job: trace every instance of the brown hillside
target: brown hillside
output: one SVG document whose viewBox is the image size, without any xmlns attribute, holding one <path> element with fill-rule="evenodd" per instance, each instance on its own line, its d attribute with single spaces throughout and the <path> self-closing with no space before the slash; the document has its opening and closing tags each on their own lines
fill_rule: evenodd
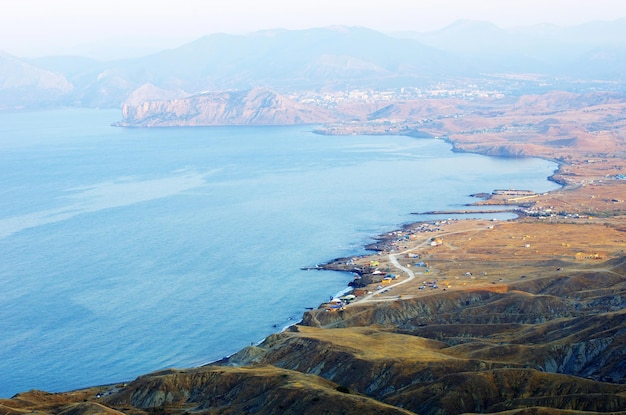
<svg viewBox="0 0 626 415">
<path fill-rule="evenodd" d="M 468 373 L 462 373 L 446 375 L 434 382 L 404 389 L 400 394 L 389 399 L 390 403 L 400 404 L 413 408 L 419 413 L 425 415 L 475 413 L 497 413 L 515 408 L 526 407 L 548 407 L 581 411 L 605 412 L 620 411 L 625 407 L 626 397 L 618 395 L 620 388 L 616 386 L 575 379 L 566 376 L 547 374 L 525 369 L 503 369 Z"/>
<path fill-rule="evenodd" d="M 361 413 L 366 414 L 409 414 L 409 412 L 342 389 L 338 385 L 315 376 L 308 376 L 301 373 L 269 367 L 240 368 L 220 367 L 205 367 L 186 371 L 170 371 L 144 376 L 132 383 L 121 392 L 103 399 L 105 404 L 121 408 L 136 408 L 151 411 L 155 408 L 163 408 L 165 412 L 183 410 L 196 413 L 219 414 L 242 414 L 246 413 L 287 414 Z"/>
</svg>

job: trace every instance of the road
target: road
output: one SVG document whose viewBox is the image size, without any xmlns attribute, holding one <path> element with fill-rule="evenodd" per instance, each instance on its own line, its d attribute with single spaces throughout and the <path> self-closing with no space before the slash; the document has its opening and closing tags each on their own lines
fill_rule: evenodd
<svg viewBox="0 0 626 415">
<path fill-rule="evenodd" d="M 409 277 L 407 278 L 395 283 L 376 290 L 358 299 L 357 304 L 365 301 L 387 301 L 396 300 L 397 296 L 385 298 L 374 298 L 391 289 L 407 283 L 413 280 L 416 276 L 416 274 L 413 270 L 400 264 L 397 259 L 397 255 L 403 255 L 429 244 L 432 238 L 432 236 L 426 239 L 418 245 L 411 248 L 395 254 L 389 254 L 388 257 L 390 262 L 396 269 L 404 273 Z M 474 227 L 456 231 L 446 232 L 436 235 L 437 237 L 441 237 L 449 235 L 483 230 L 486 228 L 480 227 Z M 423 275 L 423 272 L 419 272 L 417 275 Z"/>
</svg>

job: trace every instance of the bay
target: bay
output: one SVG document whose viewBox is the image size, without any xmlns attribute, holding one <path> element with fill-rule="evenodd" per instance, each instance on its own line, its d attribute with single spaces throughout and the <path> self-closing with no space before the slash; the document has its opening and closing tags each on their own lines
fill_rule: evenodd
<svg viewBox="0 0 626 415">
<path fill-rule="evenodd" d="M 530 189 L 541 193 L 558 187 L 546 179 L 558 167 L 552 162 L 536 159 L 506 159 L 454 153 L 445 141 L 393 136 L 324 136 L 312 134 L 313 126 L 125 129 L 110 126 L 122 117 L 118 110 L 65 109 L 58 111 L 0 113 L 0 282 L 4 290 L 0 298 L 0 398 L 35 388 L 53 392 L 129 380 L 139 375 L 169 367 L 190 367 L 217 360 L 299 320 L 307 307 L 315 307 L 345 287 L 352 277 L 341 273 L 300 270 L 334 258 L 365 253 L 363 246 L 374 236 L 425 217 L 412 216 L 409 212 L 454 209 L 473 201 L 469 195 L 501 188 Z"/>
</svg>

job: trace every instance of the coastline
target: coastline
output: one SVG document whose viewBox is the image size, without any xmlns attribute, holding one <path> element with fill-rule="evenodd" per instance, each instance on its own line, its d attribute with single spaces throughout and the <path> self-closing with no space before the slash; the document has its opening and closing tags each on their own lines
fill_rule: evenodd
<svg viewBox="0 0 626 415">
<path fill-rule="evenodd" d="M 538 406 L 562 409 L 561 396 L 568 396 L 577 408 L 600 412 L 623 407 L 626 379 L 621 363 L 623 359 L 626 265 L 623 233 L 626 229 L 626 180 L 613 177 L 626 166 L 626 157 L 591 156 L 589 152 L 568 147 L 570 159 L 558 161 L 558 168 L 548 179 L 562 187 L 530 197 L 518 217 L 504 221 L 470 219 L 411 222 L 374 237 L 371 254 L 333 259 L 318 268 L 359 274 L 361 280 L 367 275 L 382 279 L 394 272 L 398 279 L 365 283 L 361 298 L 333 309 L 326 303 L 304 313 L 303 319 L 224 359 L 190 369 L 173 369 L 145 375 L 101 403 L 118 408 L 129 406 L 151 408 L 178 404 L 181 411 L 186 410 L 184 394 L 176 391 L 172 379 L 216 374 L 227 382 L 240 370 L 271 367 L 283 379 L 291 379 L 285 369 L 336 382 L 329 387 L 347 395 L 347 391 L 422 413 L 421 400 L 447 406 L 463 401 L 468 407 L 448 406 L 448 413 L 484 412 L 486 408 L 472 402 L 493 402 L 490 411 Z M 474 207 L 499 206 L 529 195 L 492 194 L 493 197 L 470 204 Z M 535 153 L 527 156 L 555 160 L 545 156 L 552 147 L 530 147 Z M 131 401 L 132 394 L 152 395 L 146 402 Z M 619 154 L 626 155 L 623 143 L 616 143 Z M 523 389 L 532 384 L 545 385 L 540 389 Z M 503 389 L 510 397 L 503 401 L 499 390 Z M 593 403 L 580 397 L 594 395 Z"/>
<path fill-rule="evenodd" d="M 390 254 L 380 244 L 388 244 L 396 239 L 399 234 L 407 235 L 413 233 L 415 228 L 432 225 L 437 227 L 440 222 L 448 223 L 449 219 L 443 220 L 434 219 L 427 221 L 410 221 L 400 226 L 371 237 L 374 242 L 361 246 L 370 253 L 345 257 L 338 257 L 319 264 L 314 267 L 301 267 L 301 269 L 313 271 L 317 270 L 332 271 L 350 274 L 359 274 L 361 279 L 369 272 L 364 272 L 364 268 L 354 268 L 351 263 L 357 257 L 361 262 L 375 260 L 382 254 Z M 485 201 L 493 200 L 494 188 L 491 193 L 480 193 L 486 197 L 475 195 L 470 196 L 479 197 L 484 200 L 464 205 L 478 208 L 485 207 L 502 206 L 502 210 L 483 209 L 479 211 L 462 210 L 416 212 L 408 212 L 412 215 L 464 215 L 468 218 L 450 219 L 454 221 L 486 220 L 471 217 L 476 214 L 483 214 L 514 213 L 517 217 L 506 220 L 514 221 L 524 214 L 517 205 L 510 205 L 501 201 L 493 204 L 484 204 Z M 399 135 L 417 139 L 441 139 L 428 133 L 411 131 L 371 133 L 364 132 L 342 133 L 326 133 L 323 128 L 312 131 L 314 134 L 329 135 Z M 550 192 L 563 190 L 567 184 L 554 178 L 564 163 L 555 159 L 528 155 L 516 156 L 487 154 L 476 150 L 475 154 L 486 157 L 509 158 L 537 158 L 556 163 L 557 169 L 545 180 L 553 182 L 561 187 Z M 300 320 L 286 325 L 272 334 L 254 343 L 254 347 L 263 344 L 269 337 L 289 330 L 294 326 L 301 324 L 305 319 L 308 312 L 305 312 Z M 360 287 L 352 286 L 352 282 L 332 296 L 331 300 L 355 293 Z M 227 365 L 230 359 L 243 351 L 239 350 L 223 358 L 197 366 L 202 367 L 214 365 Z M 445 136 L 444 141 L 450 145 L 450 152 L 469 153 L 456 147 L 455 142 Z M 329 302 L 321 302 L 316 309 L 325 309 Z M 385 288 L 393 288 L 398 284 L 393 284 Z M 427 229 L 417 232 L 428 232 L 432 231 Z M 358 303 L 359 295 L 353 302 Z M 380 282 L 371 282 L 368 284 L 377 284 Z M 393 293 L 401 297 L 402 294 Z"/>
<path fill-rule="evenodd" d="M 311 132 L 315 134 L 328 135 L 399 135 L 417 139 L 440 139 L 449 144 L 451 152 L 460 153 L 473 153 L 481 156 L 501 158 L 539 158 L 557 164 L 557 168 L 552 175 L 546 177 L 546 181 L 551 181 L 561 187 L 549 193 L 565 189 L 568 185 L 566 182 L 555 177 L 560 171 L 565 162 L 554 158 L 531 155 L 493 154 L 483 151 L 468 151 L 458 146 L 458 142 L 451 139 L 448 135 L 440 136 L 435 136 L 427 132 L 414 130 L 371 132 L 357 131 L 360 129 L 352 127 L 356 131 L 348 132 L 327 132 L 324 127 Z M 358 256 L 359 260 L 367 262 L 371 259 L 376 259 L 383 253 L 389 254 L 394 252 L 385 252 L 386 248 L 379 248 L 380 242 L 387 244 L 395 240 L 398 234 L 406 234 L 411 232 L 411 228 L 438 223 L 442 220 L 434 220 L 430 221 L 409 221 L 401 226 L 371 237 L 375 242 L 363 245 L 364 249 L 372 252 Z M 478 220 L 470 216 L 474 214 L 485 213 L 495 213 L 512 212 L 519 216 L 507 220 L 512 221 L 518 220 L 522 214 L 517 207 L 512 207 L 504 203 L 487 204 L 487 206 L 498 206 L 509 207 L 499 211 L 485 209 L 480 211 L 461 210 L 414 212 L 408 212 L 413 215 L 465 215 L 469 217 L 462 219 L 451 219 L 455 221 L 465 221 Z M 363 268 L 355 269 L 349 262 L 357 257 L 351 256 L 349 257 L 339 257 L 320 264 L 315 267 L 306 267 L 300 268 L 308 270 L 322 270 L 339 272 L 351 274 L 360 273 L 361 278 L 369 273 L 363 272 Z M 261 345 L 271 336 L 287 331 L 304 321 L 308 311 L 299 320 L 286 325 L 275 332 L 253 343 L 255 347 Z M 227 365 L 231 358 L 243 352 L 240 350 L 222 358 L 195 366 L 195 368 L 208 367 L 214 365 Z M 338 291 L 332 298 L 337 298 L 353 293 L 361 287 L 356 287 L 350 285 Z M 480 201 L 464 205 L 478 208 L 486 206 Z M 323 302 L 318 305 L 318 309 L 324 309 L 327 303 Z M 384 288 L 393 288 L 398 284 L 393 284 Z M 492 193 L 483 193 L 490 196 L 487 200 L 491 200 Z M 359 295 L 353 302 L 358 303 Z M 370 282 L 370 284 L 378 284 L 381 282 Z M 402 294 L 394 293 L 394 295 L 402 296 Z M 374 294 L 370 290 L 369 294 Z"/>
<path fill-rule="evenodd" d="M 232 328 L 227 331 L 232 331 L 233 335 L 243 340 L 236 343 L 233 341 L 231 346 L 227 346 L 231 343 L 229 333 L 219 336 L 219 341 L 225 346 L 222 352 L 218 352 L 210 355 L 212 349 L 205 344 L 196 345 L 203 342 L 195 342 L 193 331 L 189 336 L 185 336 L 186 341 L 197 343 L 191 347 L 201 348 L 200 353 L 195 354 L 193 359 L 189 359 L 188 363 L 176 363 L 178 360 L 168 363 L 161 363 L 160 356 L 169 356 L 169 351 L 167 348 L 164 353 L 155 353 L 146 359 L 148 364 L 140 370 L 129 372 L 131 376 L 116 376 L 103 378 L 99 376 L 100 372 L 91 369 L 91 362 L 98 362 L 97 354 L 102 353 L 98 348 L 92 347 L 88 352 L 97 357 L 86 359 L 85 365 L 81 364 L 77 364 L 77 360 L 73 360 L 73 364 L 77 369 L 78 375 L 69 377 L 64 376 L 58 377 L 60 381 L 50 384 L 53 386 L 46 386 L 51 383 L 41 381 L 47 376 L 53 379 L 57 378 L 58 374 L 53 371 L 44 372 L 36 370 L 31 372 L 35 378 L 35 382 L 26 381 L 21 383 L 19 388 L 8 388 L 9 380 L 13 383 L 13 380 L 7 378 L 7 387 L 2 389 L 8 392 L 3 395 L 5 397 L 23 390 L 31 385 L 38 388 L 44 389 L 48 388 L 55 392 L 102 383 L 106 383 L 120 379 L 125 380 L 130 379 L 135 376 L 149 371 L 167 367 L 191 367 L 212 360 L 216 360 L 221 358 L 226 355 L 230 354 L 251 343 L 252 341 L 257 342 L 264 337 L 281 329 L 284 324 L 298 320 L 302 317 L 302 313 L 309 307 L 317 307 L 324 300 L 329 299 L 328 294 L 333 294 L 340 288 L 344 288 L 350 278 L 343 275 L 335 275 L 328 273 L 312 276 L 314 275 L 298 272 L 296 278 L 292 278 L 291 281 L 296 281 L 295 284 L 301 285 L 313 282 L 310 278 L 315 276 L 315 282 L 311 287 L 299 287 L 307 292 L 315 290 L 315 286 L 321 285 L 323 280 L 325 288 L 317 289 L 313 295 L 307 295 L 303 297 L 287 293 L 290 302 L 295 304 L 292 308 L 291 305 L 286 313 L 278 309 L 270 310 L 276 318 L 271 317 L 271 314 L 263 328 L 255 332 L 244 329 L 242 325 L 230 323 Z M 367 222 L 362 222 L 358 216 L 353 218 L 347 217 L 346 218 L 356 223 L 355 227 L 356 231 L 352 234 L 341 232 L 341 244 L 327 243 L 323 242 L 320 250 L 318 251 L 307 249 L 303 249 L 303 246 L 292 245 L 294 251 L 298 251 L 296 256 L 297 260 L 294 261 L 294 256 L 289 260 L 290 268 L 296 270 L 302 265 L 314 265 L 311 260 L 310 252 L 321 252 L 321 256 L 317 255 L 320 262 L 333 258 L 335 256 L 342 256 L 352 254 L 354 251 L 360 253 L 361 246 L 370 241 L 371 235 L 377 234 L 383 229 L 392 229 L 398 223 L 402 223 L 409 220 L 414 221 L 417 219 L 406 215 L 405 212 L 410 212 L 414 207 L 414 202 L 419 202 L 424 199 L 418 191 L 425 189 L 424 185 L 412 178 L 408 179 L 410 187 L 400 186 L 393 187 L 394 191 L 389 191 L 391 187 L 381 186 L 377 186 L 376 194 L 372 195 L 370 192 L 373 188 L 369 180 L 363 180 L 367 187 L 365 191 L 360 193 L 359 197 L 366 203 L 378 203 L 385 205 L 389 204 L 386 197 L 382 193 L 386 188 L 388 196 L 396 195 L 401 196 L 399 200 L 393 202 L 393 211 L 390 216 L 385 214 L 369 215 L 363 219 Z M 438 153 L 441 152 L 443 159 L 469 159 L 481 164 L 481 157 L 458 157 L 451 155 L 448 144 L 433 142 L 430 139 L 420 144 L 420 140 L 408 139 L 404 137 L 399 137 L 396 139 L 389 137 L 389 144 L 394 143 L 397 141 L 405 144 L 417 150 L 417 155 L 421 154 L 420 149 L 425 146 L 427 147 L 432 146 L 427 142 L 432 142 Z M 271 276 L 276 274 L 276 268 L 272 265 L 270 261 L 262 261 L 266 264 L 260 264 L 254 268 L 273 279 L 270 284 L 279 283 L 277 279 Z M 387 146 L 387 139 L 381 138 L 372 138 L 362 137 L 346 141 L 353 142 L 379 143 L 383 146 Z M 89 377 L 100 381 L 96 382 L 88 381 L 72 383 L 67 387 L 68 382 L 80 376 Z M 309 133 L 310 129 L 297 127 L 292 130 L 299 130 L 313 141 L 321 141 L 320 137 L 316 138 Z M 336 199 L 332 192 L 328 192 L 326 196 L 310 193 L 312 198 L 319 200 L 321 196 L 326 200 L 331 200 Z M 213 321 L 201 326 L 202 330 L 206 330 L 213 325 L 218 325 L 222 327 L 227 327 L 229 323 L 221 323 Z M 407 168 L 402 171 L 410 175 L 412 171 L 412 165 L 419 169 L 420 166 L 411 162 L 403 163 Z M 386 170 L 391 173 L 384 177 L 394 176 L 398 174 L 398 170 L 393 165 L 388 164 Z M 543 183 L 543 177 L 554 167 L 550 166 L 541 171 L 545 172 L 537 176 L 539 180 L 533 180 L 533 182 L 539 182 Z M 253 301 L 246 301 L 250 306 L 246 313 L 257 314 L 254 310 Z M 239 236 L 233 236 L 238 240 L 243 242 L 242 245 L 248 244 L 241 235 L 251 236 L 238 232 Z M 315 223 L 316 227 L 323 230 L 321 236 L 325 238 L 324 222 L 320 223 Z M 481 189 L 482 181 L 477 181 L 471 190 Z M 191 332 L 194 325 L 190 324 L 180 328 Z M 338 143 L 345 140 L 341 139 L 329 138 L 328 141 L 337 141 L 340 148 L 344 146 Z M 228 260 L 229 263 L 234 263 L 237 267 L 238 256 Z M 20 381 L 24 379 L 29 380 L 27 376 L 21 375 L 14 379 Z M 6 359 L 19 365 L 21 359 L 14 359 Z M 359 158 L 367 160 L 376 156 L 376 154 Z M 198 130 L 192 130 L 185 134 L 193 135 Z M 350 215 L 355 211 L 351 208 L 345 212 Z M 410 194 L 402 194 L 408 189 L 413 189 Z M 261 302 L 260 307 L 267 307 L 267 302 Z M 360 210 L 361 203 L 360 200 L 356 207 L 353 203 L 351 204 Z M 112 320 L 108 327 L 113 327 L 116 321 Z M 133 330 L 130 335 L 140 332 L 141 326 L 138 331 Z M 367 225 L 364 228 L 361 223 L 371 223 L 371 226 Z M 253 252 L 251 251 L 242 250 L 246 255 Z M 27 368 L 30 362 L 26 361 L 23 367 Z M 374 174 L 379 178 L 382 173 L 375 172 Z M 151 366 L 150 359 L 158 364 Z M 335 232 L 340 228 L 333 228 L 328 229 Z M 170 333 L 164 333 L 162 338 L 166 338 Z M 117 371 L 115 373 L 124 375 L 124 371 Z M 538 162 L 537 164 L 544 166 L 549 164 Z M 324 203 L 324 206 L 332 206 L 332 203 Z M 346 152 L 346 157 L 351 157 L 350 152 Z M 463 192 L 454 191 L 454 194 L 463 194 Z M 193 244 L 196 246 L 207 246 L 203 244 Z M 468 200 L 464 198 L 460 203 L 464 203 Z M 203 358 L 203 354 L 206 358 L 208 354 L 211 359 Z M 157 277 L 156 271 L 152 281 Z M 302 307 L 303 301 L 307 308 Z M 150 130 L 144 133 L 150 135 Z M 106 364 L 105 370 L 110 370 Z M 253 271 L 247 275 L 254 275 Z M 494 163 L 497 166 L 503 163 Z M 339 218 L 339 221 L 344 222 L 343 219 Z M 281 301 L 281 306 L 286 303 Z M 387 158 L 384 154 L 381 158 Z M 355 200 L 351 196 L 349 200 Z M 212 338 L 218 338 L 215 334 Z M 380 227 L 379 223 L 385 224 Z M 73 275 L 80 275 L 80 273 L 76 273 Z M 449 194 L 452 200 L 452 193 Z M 404 173 L 403 177 L 408 177 Z M 388 186 L 393 186 L 392 182 Z M 397 193 L 395 189 L 400 189 Z M 292 319 L 287 321 L 290 316 Z M 317 245 L 321 245 L 318 241 Z M 245 290 L 244 286 L 241 290 Z M 160 339 L 156 339 L 156 343 Z M 313 297 L 314 301 L 310 300 Z"/>
<path fill-rule="evenodd" d="M 356 257 L 346 257 L 336 258 L 318 266 L 319 270 L 328 270 L 355 274 L 364 283 L 352 287 L 350 294 L 370 295 L 374 293 L 366 287 L 377 284 L 376 290 L 379 294 L 383 288 L 380 284 L 384 281 L 380 280 L 391 271 L 388 264 L 387 273 L 379 272 L 378 267 L 367 267 L 366 262 L 376 262 L 381 255 L 393 255 L 394 249 L 388 245 L 394 241 L 401 242 L 397 235 L 408 237 L 414 233 L 410 229 L 425 225 L 438 225 L 442 220 L 420 221 L 411 222 L 373 237 L 376 242 L 363 246 L 372 253 L 359 256 L 360 264 L 355 266 Z M 505 158 L 509 157 L 520 158 L 533 157 L 556 163 L 557 169 L 545 179 L 557 184 L 559 188 L 535 196 L 548 198 L 580 187 L 564 179 L 563 174 L 563 169 L 574 164 L 570 158 L 569 162 L 563 157 L 551 157 L 539 154 L 510 154 L 506 152 L 500 153 L 481 150 L 473 150 L 469 151 L 459 146 L 459 142 L 453 139 L 448 135 L 436 136 L 426 133 L 429 138 L 442 139 L 451 145 L 450 151 L 464 153 L 469 152 L 484 156 Z M 507 221 L 516 222 L 529 215 L 518 206 L 512 206 L 505 200 L 494 200 L 493 193 L 482 193 L 483 200 L 466 205 L 478 208 L 489 206 L 504 206 L 504 210 L 514 213 L 518 216 Z M 316 134 L 347 135 L 351 134 L 396 135 L 403 135 L 414 138 L 426 138 L 419 130 L 416 135 L 412 130 L 376 132 L 372 133 L 365 132 L 359 127 L 354 131 L 329 132 L 323 129 L 315 130 Z M 482 213 L 495 213 L 496 211 L 484 209 L 478 212 L 463 209 L 451 211 L 432 211 L 412 214 L 433 215 L 443 214 L 466 215 L 470 217 L 463 219 L 453 219 L 471 221 L 471 214 Z M 357 304 L 361 296 L 357 295 L 351 304 Z M 388 285 L 385 291 L 398 285 L 397 283 Z M 327 307 L 329 303 L 321 303 L 319 309 Z M 525 207 L 535 206 L 537 202 L 532 202 Z M 403 294 L 393 293 L 401 298 Z M 408 252 L 414 250 L 406 247 Z M 377 278 L 370 278 L 375 274 Z M 364 276 L 370 277 L 364 280 Z M 344 306 L 350 305 L 344 302 Z M 493 227 L 489 224 L 488 229 Z"/>
<path fill-rule="evenodd" d="M 526 214 L 519 205 L 511 205 L 504 199 L 497 200 L 494 196 L 497 189 L 492 189 L 490 193 L 483 193 L 472 195 L 482 200 L 464 206 L 479 208 L 477 211 L 467 209 L 419 212 L 413 212 L 409 214 L 431 216 L 442 215 L 467 216 L 466 218 L 438 219 L 409 222 L 398 227 L 372 237 L 374 242 L 364 245 L 365 249 L 372 253 L 361 255 L 335 258 L 315 267 L 301 268 L 309 270 L 323 270 L 341 272 L 356 275 L 355 280 L 349 283 L 349 288 L 341 291 L 357 296 L 352 302 L 357 303 L 362 295 L 373 295 L 372 291 L 367 289 L 368 286 L 377 285 L 376 289 L 380 292 L 384 288 L 380 285 L 391 270 L 389 264 L 386 272 L 381 272 L 378 267 L 366 266 L 367 262 L 376 262 L 381 255 L 390 255 L 400 252 L 393 246 L 393 242 L 402 242 L 401 237 L 411 239 L 416 233 L 441 231 L 439 227 L 442 222 L 446 225 L 449 221 L 470 220 L 480 220 L 471 215 L 511 212 L 517 216 L 507 221 L 516 221 Z M 506 154 L 490 154 L 479 151 L 473 151 L 478 155 L 490 157 L 538 158 L 555 163 L 558 168 L 545 179 L 559 185 L 558 189 L 542 193 L 546 194 L 564 190 L 569 186 L 566 181 L 556 178 L 565 164 L 562 160 L 531 155 L 514 156 Z M 427 138 L 432 139 L 442 139 L 451 146 L 450 152 L 466 153 L 468 152 L 457 147 L 457 143 L 447 136 L 441 137 L 436 137 L 427 133 L 410 131 L 372 133 L 368 135 L 402 135 L 417 139 Z M 322 128 L 313 132 L 317 134 L 332 135 L 340 135 L 369 134 L 363 131 L 347 132 L 336 132 L 330 133 Z M 330 303 L 324 302 L 317 307 L 323 310 Z M 484 209 L 495 206 L 501 206 L 503 210 Z M 386 286 L 387 289 L 397 287 L 396 283 Z M 360 284 L 353 284 L 358 279 Z M 359 264 L 354 264 L 358 258 Z M 291 327 L 287 326 L 281 332 Z M 400 296 L 404 294 L 393 293 Z M 435 230 L 429 226 L 435 226 Z"/>
<path fill-rule="evenodd" d="M 349 266 L 344 263 L 358 257 L 360 262 L 366 262 L 372 259 L 377 259 L 381 255 L 390 254 L 380 245 L 392 243 L 400 234 L 409 234 L 416 228 L 426 225 L 428 229 L 416 232 L 433 232 L 427 226 L 434 225 L 435 229 L 442 220 L 435 220 L 429 221 L 410 221 L 380 234 L 371 236 L 372 242 L 362 246 L 368 253 L 352 256 L 335 258 L 319 264 L 315 267 L 301 267 L 304 269 L 313 271 L 317 270 L 332 271 L 351 274 L 356 272 Z M 262 344 L 270 337 L 290 330 L 294 326 L 301 324 L 305 319 L 308 312 L 306 310 L 300 318 L 281 327 L 271 334 L 253 342 L 251 346 L 257 347 Z M 479 213 L 494 213 L 515 212 L 514 208 L 510 207 L 501 211 L 485 210 L 481 212 L 465 211 L 445 211 L 444 214 L 450 213 L 456 215 L 467 215 L 469 218 L 451 220 L 455 222 L 477 220 L 486 220 L 471 218 L 472 214 Z M 216 365 L 229 365 L 232 358 L 241 353 L 244 348 L 221 358 L 196 365 L 191 368 L 201 368 Z M 360 288 L 349 285 L 334 293 L 333 298 L 337 298 L 353 293 Z M 110 387 L 121 383 L 125 384 L 130 383 L 134 379 L 126 379 L 107 385 L 94 386 L 86 389 L 106 387 Z M 434 211 L 432 212 L 407 212 L 412 215 L 437 215 L 442 213 Z M 401 135 L 416 139 L 432 139 L 432 137 L 418 137 L 408 134 L 392 134 Z M 480 208 L 484 200 L 464 205 Z M 318 304 L 317 309 L 324 309 L 327 303 L 323 302 Z M 495 157 L 508 157 L 506 156 L 495 156 L 475 153 L 482 156 Z M 167 368 L 155 370 L 155 373 L 160 373 Z M 454 152 L 454 147 L 450 141 L 451 146 L 450 151 Z M 359 299 L 358 295 L 353 304 L 357 304 Z M 384 288 L 395 288 L 394 284 Z M 507 207 L 507 204 L 497 205 L 496 206 Z M 394 296 L 402 295 L 402 293 L 394 293 Z M 449 220 L 443 220 L 444 224 Z M 358 272 L 363 272 L 361 268 Z M 81 388 L 76 390 L 85 390 Z"/>
</svg>

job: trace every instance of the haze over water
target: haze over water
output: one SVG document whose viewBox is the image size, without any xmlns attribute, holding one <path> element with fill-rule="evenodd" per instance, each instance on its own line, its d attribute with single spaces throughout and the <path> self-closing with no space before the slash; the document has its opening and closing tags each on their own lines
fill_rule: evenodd
<svg viewBox="0 0 626 415">
<path fill-rule="evenodd" d="M 306 307 L 314 307 L 346 287 L 351 275 L 299 269 L 338 257 L 361 254 L 372 236 L 420 219 L 409 212 L 457 208 L 474 200 L 467 195 L 502 188 L 528 189 L 543 192 L 557 187 L 546 179 L 557 168 L 554 163 L 536 159 L 501 159 L 453 153 L 444 141 L 382 136 L 320 136 L 312 133 L 313 127 L 244 127 L 124 129 L 109 126 L 121 117 L 120 111 L 66 110 L 0 114 L 0 281 L 4 290 L 0 300 L 0 398 L 35 388 L 53 392 L 127 380 L 157 369 L 198 365 L 226 356 L 300 319 Z"/>
</svg>

